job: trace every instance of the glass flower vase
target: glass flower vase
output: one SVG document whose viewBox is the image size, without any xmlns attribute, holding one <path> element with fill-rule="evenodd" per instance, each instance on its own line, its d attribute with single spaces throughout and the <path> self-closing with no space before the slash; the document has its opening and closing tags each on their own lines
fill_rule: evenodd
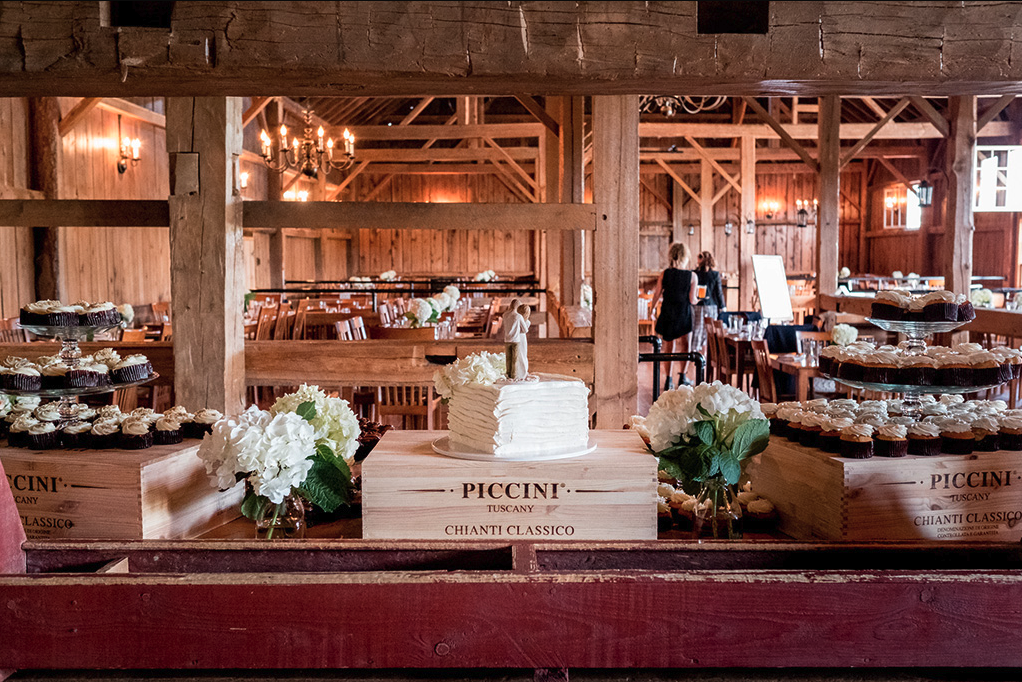
<svg viewBox="0 0 1022 682">
<path fill-rule="evenodd" d="M 693 536 L 697 539 L 702 538 L 725 539 L 735 540 L 743 538 L 743 521 L 741 508 L 734 488 L 721 477 L 714 477 L 704 482 L 696 497 L 695 512 L 693 523 Z"/>
<path fill-rule="evenodd" d="M 282 539 L 299 539 L 304 538 L 306 529 L 305 509 L 302 499 L 296 494 L 287 495 L 279 504 L 268 500 L 263 506 L 255 522 L 257 539 L 275 540 Z"/>
</svg>

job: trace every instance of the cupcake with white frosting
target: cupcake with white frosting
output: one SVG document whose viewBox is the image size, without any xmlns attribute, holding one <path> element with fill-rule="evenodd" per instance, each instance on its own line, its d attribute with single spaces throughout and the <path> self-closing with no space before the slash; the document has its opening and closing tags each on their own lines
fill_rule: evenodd
<svg viewBox="0 0 1022 682">
<path fill-rule="evenodd" d="M 201 439 L 207 434 L 212 432 L 212 428 L 215 423 L 223 418 L 223 414 L 216 410 L 208 408 L 204 408 L 199 410 L 195 413 L 191 422 L 182 422 L 182 428 L 184 437 Z"/>
<path fill-rule="evenodd" d="M 907 436 L 908 430 L 906 426 L 895 424 L 885 424 L 877 429 L 876 436 L 874 440 L 874 452 L 877 456 L 886 457 L 902 457 L 908 454 L 908 441 Z"/>
<path fill-rule="evenodd" d="M 121 431 L 120 444 L 122 448 L 134 450 L 141 449 L 146 449 L 152 446 L 154 441 L 154 435 L 151 433 L 148 422 L 142 417 L 129 417 L 120 424 Z"/>
<path fill-rule="evenodd" d="M 41 423 L 28 413 L 20 413 L 10 424 L 8 436 L 8 444 L 12 447 L 29 447 L 29 437 L 28 433 L 31 428 Z"/>
<path fill-rule="evenodd" d="M 97 449 L 108 449 L 116 447 L 120 431 L 120 423 L 115 419 L 110 419 L 100 419 L 94 422 L 90 431 L 89 443 L 92 448 Z"/>
<path fill-rule="evenodd" d="M 971 424 L 955 419 L 944 419 L 940 424 L 941 452 L 948 454 L 971 454 L 975 446 L 975 440 Z"/>
<path fill-rule="evenodd" d="M 79 421 L 68 424 L 61 429 L 59 434 L 61 447 L 69 449 L 74 449 L 87 447 L 90 442 L 90 434 L 92 427 L 91 423 L 84 421 Z"/>
<path fill-rule="evenodd" d="M 28 428 L 27 435 L 26 447 L 37 450 L 45 450 L 58 448 L 60 444 L 60 435 L 56 428 L 55 424 L 51 422 L 40 422 Z"/>
<path fill-rule="evenodd" d="M 131 383 L 144 380 L 150 377 L 152 373 L 152 365 L 146 356 L 139 354 L 135 354 L 125 358 L 115 365 L 112 371 L 112 379 L 115 384 Z"/>
<path fill-rule="evenodd" d="M 9 390 L 24 391 L 39 391 L 42 387 L 42 377 L 39 369 L 32 365 L 27 365 L 19 367 L 7 369 L 0 377 L 2 377 L 4 388 Z"/>
<path fill-rule="evenodd" d="M 1016 414 L 1002 413 L 998 418 L 1000 447 L 1005 450 L 1022 451 L 1022 414 Z"/>
<path fill-rule="evenodd" d="M 175 417 L 164 414 L 164 415 L 155 420 L 153 433 L 154 439 L 154 443 L 158 445 L 175 444 L 182 442 L 181 428 L 181 424 Z"/>
<path fill-rule="evenodd" d="M 978 416 L 971 423 L 973 434 L 975 441 L 975 451 L 992 452 L 1001 449 L 1000 442 L 1000 425 L 998 419 L 993 416 Z"/>
<path fill-rule="evenodd" d="M 841 431 L 840 442 L 840 455 L 847 458 L 858 459 L 864 459 L 872 457 L 874 448 L 873 437 L 874 427 L 862 423 L 849 426 Z"/>
</svg>

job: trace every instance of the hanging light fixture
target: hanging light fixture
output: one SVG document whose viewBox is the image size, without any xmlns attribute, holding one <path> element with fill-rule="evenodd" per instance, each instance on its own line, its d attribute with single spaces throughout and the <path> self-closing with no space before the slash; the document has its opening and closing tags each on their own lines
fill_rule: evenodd
<svg viewBox="0 0 1022 682">
<path fill-rule="evenodd" d="M 117 169 L 119 174 L 125 173 L 129 165 L 136 165 L 140 159 L 140 138 L 131 138 L 122 135 L 121 122 L 121 115 L 118 116 L 119 157 L 117 163 Z"/>
<path fill-rule="evenodd" d="M 799 228 L 807 228 L 809 224 L 810 216 L 809 208 L 810 204 L 809 200 L 800 200 L 795 201 L 798 209 L 796 215 L 796 226 Z M 812 202 L 812 217 L 815 222 L 818 202 L 815 198 Z"/>
<path fill-rule="evenodd" d="M 663 96 L 645 95 L 640 98 L 640 112 L 649 112 L 657 110 L 666 117 L 671 117 L 682 111 L 691 114 L 715 110 L 727 103 L 727 97 L 719 96 L 700 97 L 669 95 Z"/>
<path fill-rule="evenodd" d="M 282 173 L 289 169 L 293 169 L 310 178 L 317 178 L 320 170 L 328 173 L 331 169 L 345 170 L 351 167 L 355 161 L 354 150 L 355 137 L 345 128 L 343 136 L 343 148 L 336 150 L 333 138 L 324 138 L 325 132 L 321 125 L 314 134 L 312 124 L 312 110 L 303 110 L 305 125 L 303 138 L 292 137 L 290 146 L 287 139 L 287 129 L 285 125 L 280 125 L 278 149 L 274 151 L 274 143 L 265 130 L 261 130 L 262 156 L 267 167 L 276 172 Z"/>
<path fill-rule="evenodd" d="M 733 232 L 734 228 L 734 223 L 730 217 L 724 223 L 723 229 L 725 236 L 731 236 Z"/>
<path fill-rule="evenodd" d="M 918 203 L 920 207 L 928 207 L 932 206 L 933 196 L 933 187 L 925 178 L 916 186 L 916 192 L 918 199 Z"/>
<path fill-rule="evenodd" d="M 755 234 L 755 223 L 753 219 L 749 218 L 746 221 L 746 230 L 747 234 L 751 235 Z"/>
<path fill-rule="evenodd" d="M 688 233 L 687 231 L 688 236 L 692 236 L 695 235 L 695 227 L 693 223 L 689 223 L 688 228 Z"/>
</svg>

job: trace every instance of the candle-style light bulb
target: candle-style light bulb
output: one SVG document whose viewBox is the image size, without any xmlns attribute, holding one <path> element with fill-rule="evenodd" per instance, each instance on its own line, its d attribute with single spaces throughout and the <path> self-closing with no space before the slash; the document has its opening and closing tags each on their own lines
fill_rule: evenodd
<svg viewBox="0 0 1022 682">
<path fill-rule="evenodd" d="M 131 143 L 132 155 L 132 159 L 136 161 L 140 160 L 140 138 L 134 138 Z"/>
<path fill-rule="evenodd" d="M 327 139 L 327 148 L 328 160 L 332 161 L 333 155 L 334 143 L 332 138 Z"/>
</svg>

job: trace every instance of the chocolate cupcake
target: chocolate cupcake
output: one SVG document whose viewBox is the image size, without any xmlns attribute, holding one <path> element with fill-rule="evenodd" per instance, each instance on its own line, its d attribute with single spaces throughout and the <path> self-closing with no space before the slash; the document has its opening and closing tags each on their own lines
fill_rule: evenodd
<svg viewBox="0 0 1022 682">
<path fill-rule="evenodd" d="M 71 368 L 64 363 L 49 364 L 40 368 L 41 380 L 41 387 L 44 389 L 62 389 L 67 387 L 67 375 Z"/>
<path fill-rule="evenodd" d="M 838 370 L 838 377 L 850 381 L 864 381 L 866 369 L 862 359 L 858 357 L 849 357 L 841 361 Z"/>
<path fill-rule="evenodd" d="M 181 432 L 181 423 L 173 417 L 165 415 L 157 419 L 154 424 L 155 428 L 153 431 L 154 443 L 158 445 L 164 445 L 181 443 L 183 439 Z"/>
<path fill-rule="evenodd" d="M 118 424 L 123 420 L 125 416 L 118 405 L 104 405 L 96 408 L 96 420 L 115 420 Z"/>
<path fill-rule="evenodd" d="M 856 459 L 865 459 L 873 456 L 873 427 L 867 424 L 854 424 L 842 430 L 839 444 L 840 448 L 839 453 L 841 457 Z"/>
<path fill-rule="evenodd" d="M 119 324 L 120 320 L 120 316 L 112 302 L 104 302 L 96 304 L 85 305 L 84 310 L 80 315 L 80 324 L 87 326 L 106 326 Z"/>
<path fill-rule="evenodd" d="M 907 428 L 903 425 L 891 424 L 886 424 L 878 429 L 876 437 L 874 440 L 874 452 L 877 456 L 886 457 L 903 457 L 908 454 Z"/>
<path fill-rule="evenodd" d="M 976 316 L 974 307 L 971 301 L 966 298 L 967 297 L 962 296 L 962 300 L 958 303 L 958 308 L 956 321 L 964 322 L 973 320 Z"/>
<path fill-rule="evenodd" d="M 49 402 L 51 403 L 41 404 L 31 413 L 34 418 L 41 422 L 57 423 L 62 419 L 59 402 Z"/>
<path fill-rule="evenodd" d="M 65 378 L 66 386 L 70 388 L 91 388 L 98 386 L 99 374 L 92 370 L 91 366 L 83 366 L 79 366 L 68 370 Z"/>
<path fill-rule="evenodd" d="M 112 379 L 114 384 L 132 383 L 148 379 L 152 373 L 152 367 L 150 362 L 146 356 L 140 354 L 136 354 L 123 359 L 112 369 Z"/>
<path fill-rule="evenodd" d="M 657 496 L 657 524 L 658 532 L 665 532 L 671 530 L 673 526 L 673 516 L 665 498 Z"/>
<path fill-rule="evenodd" d="M 783 437 L 787 438 L 790 432 L 790 423 L 796 414 L 801 411 L 798 403 L 792 402 L 786 402 L 778 405 L 774 419 L 771 420 L 771 433 Z M 796 434 L 795 440 L 798 439 Z"/>
<path fill-rule="evenodd" d="M 212 432 L 212 428 L 215 423 L 223 418 L 223 414 L 216 410 L 205 408 L 195 412 L 192 422 L 182 422 L 183 435 L 188 438 L 196 438 L 201 439 L 207 434 Z"/>
<path fill-rule="evenodd" d="M 49 324 L 49 313 L 50 309 L 60 305 L 60 302 L 55 300 L 43 300 L 28 304 L 21 308 L 19 316 L 19 321 L 22 326 L 45 326 Z"/>
<path fill-rule="evenodd" d="M 110 449 L 117 446 L 120 432 L 120 426 L 118 421 L 114 419 L 101 419 L 94 422 L 90 431 L 89 444 L 93 449 Z"/>
<path fill-rule="evenodd" d="M 31 428 L 41 423 L 32 417 L 29 413 L 20 413 L 13 421 L 10 425 L 8 436 L 8 445 L 11 447 L 29 447 L 29 442 L 28 433 Z"/>
<path fill-rule="evenodd" d="M 805 447 L 817 447 L 819 435 L 822 431 L 822 424 L 829 419 L 824 415 L 813 412 L 804 412 L 801 418 L 801 427 L 798 433 L 798 442 Z"/>
<path fill-rule="evenodd" d="M 138 417 L 128 417 L 121 425 L 120 446 L 125 449 L 134 450 L 151 448 L 154 442 L 154 435 L 150 430 L 149 425 L 144 418 Z"/>
<path fill-rule="evenodd" d="M 109 370 L 112 370 L 116 365 L 120 363 L 122 359 L 119 353 L 115 350 L 111 348 L 104 348 L 92 355 L 94 363 L 106 365 Z"/>
<path fill-rule="evenodd" d="M 785 436 L 790 442 L 800 442 L 803 425 L 802 420 L 808 413 L 802 410 L 798 410 L 790 416 Z"/>
<path fill-rule="evenodd" d="M 863 376 L 864 381 L 875 383 L 889 384 L 894 383 L 899 365 L 899 357 L 894 353 L 878 350 L 871 354 L 864 363 Z"/>
<path fill-rule="evenodd" d="M 47 317 L 47 325 L 54 327 L 75 327 L 79 326 L 79 319 L 78 312 L 71 306 L 60 305 L 49 309 Z"/>
<path fill-rule="evenodd" d="M 27 434 L 27 438 L 25 447 L 37 450 L 46 450 L 59 448 L 60 444 L 60 434 L 52 422 L 39 422 L 28 429 Z"/>
<path fill-rule="evenodd" d="M 884 290 L 877 293 L 871 306 L 871 317 L 884 320 L 903 320 L 908 304 L 909 296 L 903 292 L 892 290 Z"/>
<path fill-rule="evenodd" d="M 90 433 L 92 426 L 91 422 L 79 421 L 64 426 L 60 431 L 60 439 L 61 447 L 69 449 L 76 449 L 88 447 L 90 443 Z"/>
<path fill-rule="evenodd" d="M 972 368 L 973 386 L 979 386 L 996 385 L 1006 381 L 1002 372 L 1001 363 L 994 354 L 987 351 L 981 351 L 969 354 L 964 358 Z"/>
<path fill-rule="evenodd" d="M 951 419 L 946 419 L 940 425 L 941 443 L 941 451 L 946 454 L 970 454 L 974 451 L 975 440 L 971 425 L 962 421 Z"/>
<path fill-rule="evenodd" d="M 918 421 L 909 427 L 909 454 L 925 457 L 934 457 L 940 454 L 940 428 L 934 423 L 927 421 Z"/>
<path fill-rule="evenodd" d="M 1000 446 L 1002 450 L 1022 451 L 1022 416 L 1006 415 L 1001 415 L 998 419 L 999 426 Z"/>
<path fill-rule="evenodd" d="M 3 374 L 3 387 L 8 390 L 27 391 L 39 391 L 42 387 L 42 378 L 39 369 L 31 365 L 27 365 L 20 367 L 11 369 Z"/>
<path fill-rule="evenodd" d="M 835 454 L 840 451 L 840 436 L 843 429 L 847 428 L 853 424 L 853 420 L 845 417 L 828 417 L 821 425 L 821 431 L 817 438 L 817 447 L 826 452 Z"/>
<path fill-rule="evenodd" d="M 927 386 L 934 385 L 937 375 L 937 363 L 933 358 L 923 355 L 916 356 L 903 356 L 899 358 L 898 368 L 895 374 L 897 380 L 892 383 L 907 384 L 917 386 Z"/>
<path fill-rule="evenodd" d="M 1000 442 L 1000 427 L 998 419 L 992 416 L 981 416 L 972 421 L 972 429 L 975 442 L 975 451 L 988 452 L 992 452 L 1001 449 Z"/>
<path fill-rule="evenodd" d="M 923 312 L 923 318 L 927 321 L 942 321 L 953 322 L 958 321 L 959 313 L 959 305 L 953 292 L 943 291 L 936 291 L 925 294 L 919 299 L 924 303 Z"/>
</svg>

